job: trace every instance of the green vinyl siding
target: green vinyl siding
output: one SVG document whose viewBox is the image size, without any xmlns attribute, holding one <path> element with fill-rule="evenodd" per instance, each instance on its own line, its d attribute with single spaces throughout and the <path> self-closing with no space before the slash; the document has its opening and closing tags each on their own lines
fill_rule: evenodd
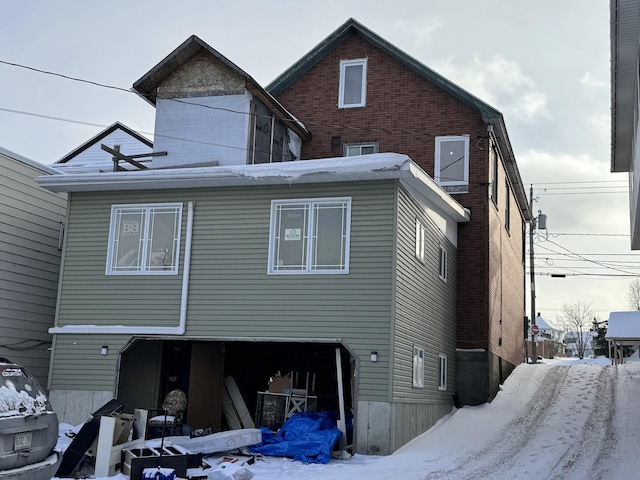
<svg viewBox="0 0 640 480">
<path fill-rule="evenodd" d="M 185 337 L 232 338 L 294 338 L 341 339 L 362 359 L 359 372 L 359 397 L 383 402 L 389 399 L 389 336 L 392 313 L 392 285 L 396 181 L 347 183 L 106 193 L 72 193 L 65 261 L 59 305 L 58 325 L 78 324 L 176 327 L 179 320 L 188 201 L 195 202 L 186 331 Z M 270 206 L 273 199 L 339 197 L 352 198 L 350 261 L 350 273 L 346 275 L 267 275 Z M 104 275 L 111 204 L 182 202 L 184 206 L 179 276 L 108 276 Z M 87 360 L 79 349 L 77 354 L 57 353 L 54 363 L 53 389 L 82 389 L 95 380 L 80 368 Z M 114 372 L 109 363 L 97 358 L 96 368 L 104 367 L 103 374 L 112 378 Z M 369 353 L 378 350 L 380 361 L 374 364 L 369 361 Z M 94 356 L 99 355 L 98 342 L 86 352 Z M 76 369 L 76 375 L 65 376 L 60 372 Z M 76 335 L 56 335 L 61 342 Z"/>
<path fill-rule="evenodd" d="M 401 189 L 399 194 L 398 211 L 398 235 L 394 345 L 393 396 L 395 401 L 450 402 L 454 383 L 454 370 L 456 323 L 455 315 L 456 273 L 456 261 L 455 248 L 429 215 L 415 203 L 405 190 Z M 412 365 L 413 345 L 425 348 L 424 388 L 413 388 L 412 383 Z M 441 352 L 449 356 L 449 378 L 447 391 L 439 391 L 437 387 L 438 376 L 437 372 L 438 356 Z M 425 264 L 415 257 L 415 223 L 417 218 L 426 227 Z M 446 248 L 448 255 L 448 280 L 444 283 L 439 277 L 439 254 L 440 244 Z"/>
</svg>

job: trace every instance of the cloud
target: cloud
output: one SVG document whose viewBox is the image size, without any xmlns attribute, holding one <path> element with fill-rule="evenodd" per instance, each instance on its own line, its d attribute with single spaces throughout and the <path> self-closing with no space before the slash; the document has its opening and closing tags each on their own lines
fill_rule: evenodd
<svg viewBox="0 0 640 480">
<path fill-rule="evenodd" d="M 471 63 L 464 65 L 456 64 L 453 58 L 449 57 L 433 65 L 434 69 L 483 100 L 500 110 L 510 118 L 514 118 L 526 123 L 531 123 L 551 116 L 547 106 L 547 94 L 537 89 L 535 82 L 525 74 L 517 62 L 511 61 L 500 55 L 494 55 L 490 60 L 485 62 L 476 56 Z"/>
<path fill-rule="evenodd" d="M 609 79 L 599 79 L 594 76 L 589 72 L 585 72 L 583 76 L 578 80 L 581 84 L 589 88 L 596 89 L 610 89 L 610 83 Z"/>
</svg>

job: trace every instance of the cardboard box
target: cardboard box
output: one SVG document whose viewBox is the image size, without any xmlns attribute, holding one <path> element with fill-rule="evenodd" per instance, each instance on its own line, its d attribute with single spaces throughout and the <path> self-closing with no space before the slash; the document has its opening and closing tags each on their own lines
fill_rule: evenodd
<svg viewBox="0 0 640 480">
<path fill-rule="evenodd" d="M 286 391 L 289 392 L 291 388 L 291 379 L 283 377 L 278 377 L 273 379 L 273 381 L 269 385 L 268 391 L 271 393 L 282 393 Z"/>
</svg>

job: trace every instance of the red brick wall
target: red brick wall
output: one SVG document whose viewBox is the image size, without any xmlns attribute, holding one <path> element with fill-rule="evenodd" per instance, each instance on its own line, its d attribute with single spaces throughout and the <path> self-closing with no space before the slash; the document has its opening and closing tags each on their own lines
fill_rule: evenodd
<svg viewBox="0 0 640 480">
<path fill-rule="evenodd" d="M 434 175 L 435 137 L 445 135 L 470 135 L 469 193 L 453 195 L 456 200 L 471 210 L 471 223 L 460 224 L 458 238 L 458 347 L 463 348 L 484 348 L 502 356 L 509 362 L 518 363 L 522 360 L 523 341 L 516 339 L 516 332 L 521 332 L 524 309 L 523 292 L 524 272 L 522 264 L 521 220 L 512 197 L 511 236 L 505 234 L 503 219 L 489 198 L 489 163 L 487 129 L 479 112 L 431 83 L 359 36 L 353 36 L 344 42 L 286 90 L 277 99 L 312 132 L 313 139 L 303 145 L 302 159 L 310 159 L 343 156 L 343 143 L 352 142 L 378 141 L 380 152 L 393 152 L 407 154 L 430 175 Z M 340 59 L 368 58 L 366 107 L 338 109 Z M 332 149 L 332 137 L 341 137 L 337 147 Z M 500 187 L 504 198 L 504 170 L 502 172 Z"/>
</svg>

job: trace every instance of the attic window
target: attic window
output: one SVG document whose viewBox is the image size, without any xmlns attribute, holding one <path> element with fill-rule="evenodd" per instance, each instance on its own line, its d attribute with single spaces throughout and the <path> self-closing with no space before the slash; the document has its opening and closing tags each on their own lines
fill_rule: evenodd
<svg viewBox="0 0 640 480">
<path fill-rule="evenodd" d="M 366 100 L 366 75 L 367 59 L 356 59 L 352 60 L 342 60 L 340 63 L 340 76 L 339 97 L 338 108 L 344 108 L 361 107 L 365 106 Z"/>
</svg>

